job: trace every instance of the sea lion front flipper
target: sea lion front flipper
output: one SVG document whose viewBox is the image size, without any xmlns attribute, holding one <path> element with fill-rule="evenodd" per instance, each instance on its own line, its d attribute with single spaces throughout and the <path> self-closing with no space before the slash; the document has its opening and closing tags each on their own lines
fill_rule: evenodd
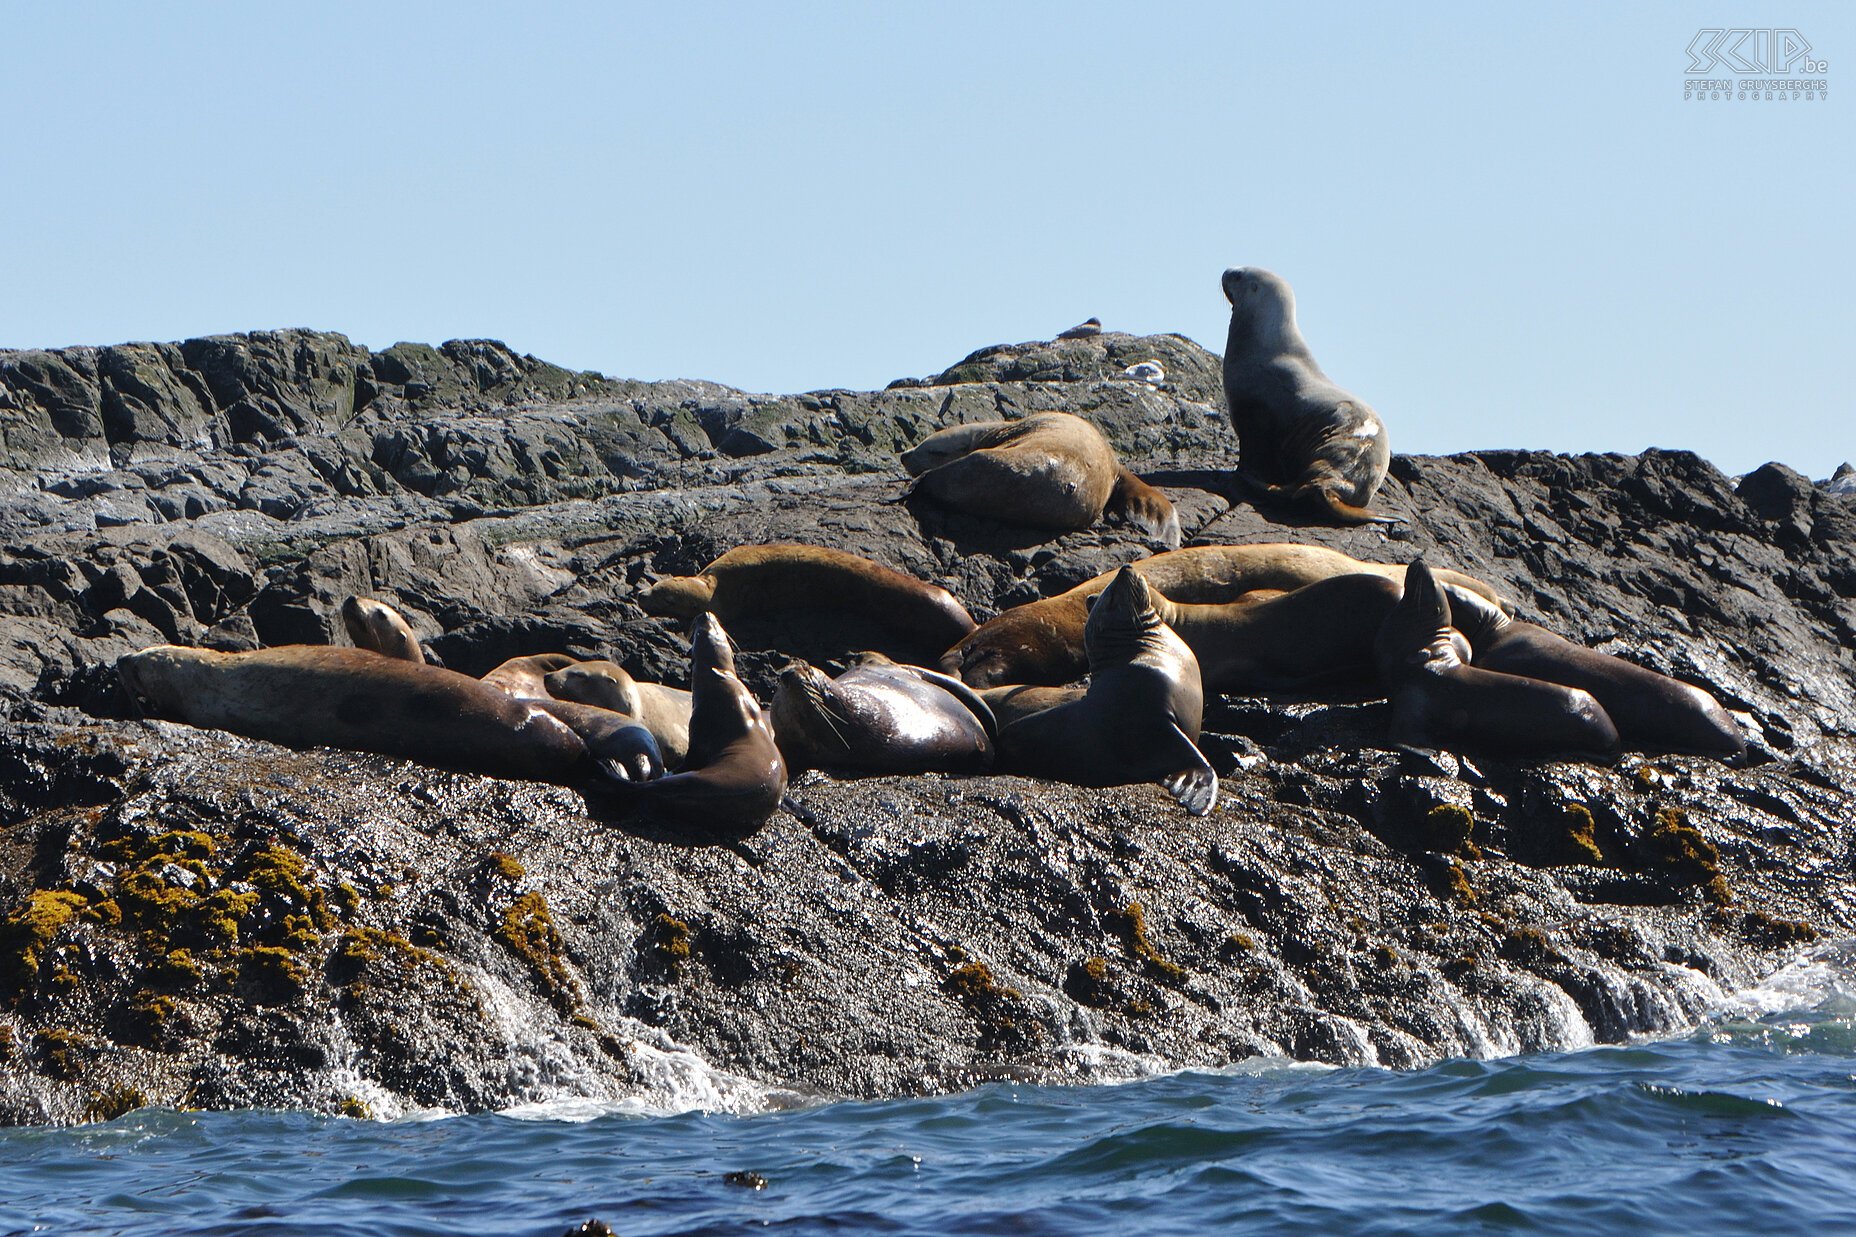
<svg viewBox="0 0 1856 1237">
<path fill-rule="evenodd" d="M 1178 514 L 1170 500 L 1160 491 L 1147 483 L 1124 466 L 1118 466 L 1116 481 L 1104 511 L 1129 523 L 1150 537 L 1163 541 L 1173 550 L 1179 547 L 1182 535 Z"/>
<path fill-rule="evenodd" d="M 1175 746 L 1181 748 L 1181 756 L 1189 754 L 1189 761 L 1186 767 L 1159 779 L 1159 784 L 1165 789 L 1194 816 L 1205 816 L 1216 805 L 1219 783 L 1217 774 L 1198 748 L 1177 724 L 1171 726 Z"/>
<path fill-rule="evenodd" d="M 917 666 L 892 663 L 923 681 L 938 687 L 953 696 L 979 720 L 989 739 L 996 744 L 999 729 L 995 714 L 985 700 L 969 686 L 957 678 L 940 672 Z"/>
</svg>

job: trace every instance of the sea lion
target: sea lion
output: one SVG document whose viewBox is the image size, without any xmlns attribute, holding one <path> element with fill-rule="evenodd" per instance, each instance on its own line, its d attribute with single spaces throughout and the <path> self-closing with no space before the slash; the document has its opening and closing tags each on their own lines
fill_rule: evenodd
<svg viewBox="0 0 1856 1237">
<path fill-rule="evenodd" d="M 1223 379 L 1232 422 L 1240 443 L 1239 474 L 1274 496 L 1348 524 L 1400 522 L 1368 509 L 1390 464 L 1389 442 L 1380 418 L 1368 404 L 1334 384 L 1319 368 L 1296 326 L 1294 294 L 1285 280 L 1261 267 L 1228 268 L 1221 280 L 1232 310 L 1223 365 Z"/>
<path fill-rule="evenodd" d="M 288 646 L 238 653 L 159 645 L 118 659 L 117 671 L 131 697 L 143 713 L 297 747 L 329 746 L 401 757 L 456 770 L 566 783 L 585 771 L 588 759 L 615 780 L 630 781 L 663 767 L 648 730 L 625 721 L 581 735 L 550 713 L 465 675 L 364 650 L 330 646 Z"/>
<path fill-rule="evenodd" d="M 388 657 L 425 665 L 428 658 L 418 638 L 402 615 L 390 605 L 372 598 L 357 595 L 346 598 L 340 608 L 340 615 L 347 633 L 355 647 L 375 652 Z"/>
<path fill-rule="evenodd" d="M 1643 750 L 1709 755 L 1732 762 L 1745 758 L 1745 741 L 1735 721 L 1707 691 L 1613 656 L 1581 646 L 1537 625 L 1510 617 L 1480 597 L 1451 597 L 1453 621 L 1470 642 L 1473 666 L 1523 676 L 1582 689 L 1592 695 L 1611 717 L 1624 746 Z"/>
<path fill-rule="evenodd" d="M 708 610 L 728 625 L 772 611 L 807 609 L 839 609 L 879 625 L 894 637 L 882 650 L 894 656 L 933 658 L 974 629 L 976 624 L 958 600 L 945 589 L 861 557 L 837 550 L 808 545 L 780 543 L 739 547 L 716 558 L 695 576 L 663 578 L 642 591 L 636 599 L 647 614 L 691 619 Z"/>
<path fill-rule="evenodd" d="M 760 827 L 779 805 L 787 785 L 787 768 L 761 707 L 735 674 L 733 645 L 714 613 L 699 613 L 692 632 L 692 711 L 686 769 L 651 781 L 627 785 L 622 789 L 629 802 L 652 817 L 706 838 L 739 837 Z"/>
<path fill-rule="evenodd" d="M 1009 609 L 964 638 L 940 658 L 939 668 L 978 688 L 1010 684 L 1059 685 L 1080 678 L 1088 666 L 1082 640 L 1088 613 L 1087 598 L 1106 589 L 1113 572 L 1095 577 L 1059 595 Z M 1157 554 L 1132 564 L 1151 587 L 1171 601 L 1183 603 L 1225 603 L 1263 589 L 1292 591 L 1321 580 L 1354 573 L 1378 574 L 1402 583 L 1405 569 L 1402 565 L 1364 562 L 1327 547 L 1282 543 L 1194 547 Z M 1506 604 L 1490 586 L 1463 574 L 1440 569 L 1439 578 L 1500 604 Z"/>
<path fill-rule="evenodd" d="M 1090 317 L 1077 325 L 1058 334 L 1055 338 L 1059 340 L 1068 340 L 1092 338 L 1102 334 L 1102 325 L 1098 317 Z"/>
<path fill-rule="evenodd" d="M 1354 573 L 1318 581 L 1266 600 L 1211 604 L 1175 603 L 1156 592 L 1153 605 L 1161 618 L 1195 653 L 1206 692 L 1303 691 L 1321 687 L 1370 686 L 1376 681 L 1373 645 L 1382 623 L 1402 597 L 1402 585 L 1387 575 Z"/>
<path fill-rule="evenodd" d="M 1590 693 L 1573 687 L 1471 666 L 1469 640 L 1452 625 L 1451 601 L 1421 558 L 1408 565 L 1403 598 L 1387 617 L 1374 645 L 1380 674 L 1392 705 L 1391 739 L 1397 746 L 1423 748 L 1471 748 L 1520 755 L 1575 753 L 1615 754 L 1619 743 L 1617 729 L 1603 707 Z"/>
<path fill-rule="evenodd" d="M 1043 411 L 1016 420 L 973 423 L 942 428 L 900 456 L 903 466 L 916 480 L 910 491 L 958 510 L 1012 524 L 1070 532 L 1091 527 L 1107 513 L 1126 520 L 1146 534 L 1176 547 L 1180 539 L 1179 519 L 1169 499 L 1119 463 L 1109 442 L 1092 423 L 1069 413 Z"/>
<path fill-rule="evenodd" d="M 901 665 L 879 654 L 866 653 L 834 680 L 803 660 L 784 667 L 770 711 L 775 737 L 791 769 L 819 768 L 834 773 L 982 773 L 992 764 L 997 726 L 989 707 L 961 681 L 920 667 Z"/>
<path fill-rule="evenodd" d="M 674 756 L 654 729 L 641 717 L 555 695 L 548 688 L 548 676 L 580 664 L 578 659 L 564 653 L 545 653 L 510 658 L 482 676 L 481 682 L 546 711 L 569 726 L 591 746 L 610 744 L 609 736 L 628 726 L 645 728 L 654 739 L 650 754 L 635 750 L 625 764 L 639 772 L 632 780 L 648 780 L 664 773 L 667 761 L 673 764 L 681 760 L 681 747 Z"/>
<path fill-rule="evenodd" d="M 1023 718 L 1081 699 L 1086 693 L 1086 687 L 1081 685 L 1049 686 L 1012 684 L 979 689 L 978 694 L 991 710 L 1000 730 Z"/>
<path fill-rule="evenodd" d="M 541 683 L 552 698 L 607 709 L 631 717 L 651 730 L 670 767 L 679 767 L 687 756 L 692 702 L 691 692 L 660 684 L 635 680 L 623 667 L 607 660 L 575 662 L 545 674 Z"/>
<path fill-rule="evenodd" d="M 1194 815 L 1205 815 L 1216 804 L 1218 777 L 1196 745 L 1202 720 L 1203 695 L 1198 668 L 1190 649 L 1164 625 L 1156 613 L 1148 584 L 1130 567 L 1123 567 L 1091 606 L 1085 633 L 1091 678 L 1084 697 L 1015 721 L 1000 731 L 998 769 L 1087 786 L 1109 786 L 1156 780 Z"/>
<path fill-rule="evenodd" d="M 541 653 L 510 658 L 484 674 L 480 679 L 484 683 L 518 698 L 545 702 L 555 699 L 547 689 L 546 678 L 549 674 L 577 664 L 580 659 L 566 653 Z"/>
</svg>

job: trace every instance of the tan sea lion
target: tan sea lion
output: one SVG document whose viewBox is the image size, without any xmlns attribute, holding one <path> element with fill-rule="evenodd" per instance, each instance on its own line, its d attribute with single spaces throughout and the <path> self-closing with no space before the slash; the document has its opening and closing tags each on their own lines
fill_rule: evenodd
<svg viewBox="0 0 1856 1237">
<path fill-rule="evenodd" d="M 545 701 L 554 699 L 547 688 L 546 679 L 549 674 L 577 664 L 580 659 L 566 653 L 541 653 L 510 658 L 483 675 L 480 681 L 518 698 Z"/>
<path fill-rule="evenodd" d="M 636 599 L 647 614 L 691 619 L 708 610 L 728 624 L 783 610 L 839 610 L 873 622 L 895 635 L 895 643 L 882 649 L 893 656 L 933 658 L 976 628 L 973 619 L 948 590 L 853 554 L 817 546 L 779 543 L 734 548 L 711 562 L 698 575 L 663 579 L 644 589 Z"/>
<path fill-rule="evenodd" d="M 581 664 L 578 659 L 565 653 L 542 653 L 508 659 L 484 675 L 480 681 L 517 699 L 528 702 L 561 720 L 591 744 L 599 741 L 601 735 L 623 725 L 640 725 L 651 732 L 660 764 L 647 775 L 632 780 L 647 780 L 662 773 L 667 765 L 679 764 L 685 752 L 680 745 L 676 755 L 665 749 L 664 742 L 642 717 L 554 695 L 548 688 L 548 677 Z M 687 742 L 686 730 L 682 741 Z"/>
<path fill-rule="evenodd" d="M 1603 707 L 1586 690 L 1470 666 L 1470 641 L 1452 625 L 1451 601 L 1421 559 L 1408 566 L 1403 599 L 1386 619 L 1375 645 L 1380 674 L 1392 706 L 1391 739 L 1398 746 L 1422 748 L 1462 748 L 1534 756 L 1576 753 L 1616 754 L 1619 733 Z"/>
<path fill-rule="evenodd" d="M 648 815 L 706 840 L 739 837 L 760 827 L 779 805 L 787 787 L 787 768 L 762 709 L 735 674 L 733 646 L 716 615 L 705 612 L 697 616 L 692 635 L 692 713 L 686 770 L 622 788 L 628 801 Z"/>
<path fill-rule="evenodd" d="M 159 645 L 119 659 L 116 669 L 132 699 L 144 713 L 297 747 L 328 746 L 402 757 L 450 769 L 564 783 L 587 771 L 589 759 L 609 776 L 624 782 L 662 769 L 650 732 L 626 721 L 581 735 L 549 713 L 465 675 L 364 650 L 329 646 L 288 646 L 238 653 Z"/>
<path fill-rule="evenodd" d="M 1103 591 L 1114 575 L 1102 574 L 1059 595 L 1009 609 L 961 640 L 940 659 L 940 669 L 978 688 L 1007 684 L 1058 685 L 1080 678 L 1088 665 L 1082 641 L 1088 613 L 1087 598 Z M 1255 545 L 1193 547 L 1157 554 L 1132 565 L 1158 593 L 1177 603 L 1226 603 L 1261 589 L 1293 591 L 1326 578 L 1357 573 L 1377 574 L 1402 583 L 1405 569 L 1402 565 L 1362 562 L 1342 552 L 1314 545 L 1271 543 Z M 1502 605 L 1506 604 L 1490 586 L 1460 573 L 1440 569 L 1439 578 Z"/>
<path fill-rule="evenodd" d="M 652 731 L 670 768 L 679 767 L 687 757 L 692 700 L 690 691 L 635 679 L 621 666 L 606 660 L 576 662 L 546 673 L 541 684 L 552 698 L 603 708 L 632 717 Z"/>
<path fill-rule="evenodd" d="M 1091 607 L 1085 634 L 1091 682 L 1082 698 L 1017 720 L 1000 731 L 998 770 L 1089 786 L 1112 786 L 1156 780 L 1194 815 L 1205 815 L 1216 804 L 1218 777 L 1196 745 L 1202 720 L 1203 696 L 1197 664 L 1189 648 L 1165 626 L 1154 609 L 1149 586 L 1133 568 L 1123 567 Z"/>
<path fill-rule="evenodd" d="M 1368 509 L 1390 464 L 1389 442 L 1382 421 L 1369 405 L 1331 382 L 1317 364 L 1296 326 L 1294 294 L 1285 279 L 1259 267 L 1228 268 L 1221 280 L 1232 310 L 1223 365 L 1223 380 L 1232 422 L 1240 443 L 1239 475 L 1261 486 L 1270 495 L 1346 524 L 1400 522 Z"/>
<path fill-rule="evenodd" d="M 1733 719 L 1707 691 L 1615 657 L 1577 644 L 1532 623 L 1516 620 L 1481 598 L 1451 596 L 1453 623 L 1469 639 L 1474 666 L 1583 689 L 1595 698 L 1613 721 L 1624 746 L 1642 750 L 1713 755 L 1732 762 L 1745 757 L 1745 740 Z"/>
<path fill-rule="evenodd" d="M 911 490 L 958 510 L 1012 524 L 1070 532 L 1091 527 L 1107 513 L 1127 520 L 1146 534 L 1177 547 L 1180 539 L 1179 519 L 1169 499 L 1120 464 L 1102 432 L 1083 418 L 1060 412 L 1042 412 L 1019 419 L 949 426 L 934 433 L 900 457 L 905 468 L 916 480 Z"/>
<path fill-rule="evenodd" d="M 393 607 L 376 599 L 360 596 L 348 596 L 340 606 L 340 614 L 347 633 L 355 647 L 372 651 L 391 658 L 422 664 L 426 664 L 427 656 L 418 638 L 405 618 Z"/>
<path fill-rule="evenodd" d="M 836 679 L 800 660 L 783 669 L 770 712 L 775 736 L 791 770 L 816 768 L 835 773 L 979 773 L 991 767 L 997 726 L 990 709 L 980 697 L 958 679 L 919 667 L 900 665 L 879 654 L 864 653 Z"/>
</svg>

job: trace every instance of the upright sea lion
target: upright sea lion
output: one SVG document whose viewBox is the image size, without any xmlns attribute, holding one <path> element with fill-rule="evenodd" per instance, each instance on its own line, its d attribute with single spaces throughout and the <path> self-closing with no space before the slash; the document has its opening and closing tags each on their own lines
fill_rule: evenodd
<svg viewBox="0 0 1856 1237">
<path fill-rule="evenodd" d="M 329 646 L 288 646 L 238 653 L 161 645 L 119 659 L 116 669 L 133 700 L 147 714 L 293 746 L 328 746 L 398 756 L 445 768 L 562 783 L 585 771 L 589 757 L 609 776 L 626 781 L 641 775 L 640 752 L 655 756 L 655 744 L 642 726 L 622 725 L 582 736 L 549 713 L 464 675 L 363 650 Z"/>
<path fill-rule="evenodd" d="M 1385 476 L 1391 454 L 1385 428 L 1372 408 L 1328 379 L 1317 364 L 1296 326 L 1294 294 L 1285 280 L 1259 267 L 1228 268 L 1221 282 L 1232 309 L 1222 375 L 1232 421 L 1240 442 L 1240 475 L 1262 486 L 1270 494 L 1350 524 L 1399 522 L 1368 509 Z"/>
<path fill-rule="evenodd" d="M 759 827 L 779 805 L 787 785 L 787 768 L 764 714 L 756 700 L 735 675 L 733 646 L 717 616 L 706 612 L 697 616 L 692 635 L 692 712 L 686 770 L 624 788 L 630 802 L 653 817 L 706 838 L 738 837 Z"/>
<path fill-rule="evenodd" d="M 1205 815 L 1216 803 L 1218 777 L 1196 745 L 1203 714 L 1203 695 L 1197 664 L 1189 648 L 1163 624 L 1155 610 L 1147 583 L 1131 568 L 1123 567 L 1091 608 L 1085 632 L 1091 680 L 1083 698 L 1022 718 L 1000 730 L 998 769 L 1087 786 L 1110 786 L 1157 780 L 1194 815 Z"/>
<path fill-rule="evenodd" d="M 943 588 L 853 554 L 816 546 L 785 543 L 739 547 L 722 554 L 695 576 L 666 578 L 640 592 L 636 600 L 648 614 L 689 619 L 709 610 L 728 625 L 772 611 L 834 609 L 869 620 L 895 635 L 895 642 L 882 650 L 895 656 L 933 658 L 974 629 L 974 621 L 957 599 Z"/>
<path fill-rule="evenodd" d="M 1474 666 L 1579 688 L 1591 694 L 1611 717 L 1625 746 L 1646 750 L 1713 755 L 1732 762 L 1745 756 L 1745 740 L 1733 719 L 1710 694 L 1700 688 L 1575 643 L 1534 624 L 1514 619 L 1480 598 L 1451 597 L 1454 624 L 1469 639 Z"/>
<path fill-rule="evenodd" d="M 1375 645 L 1380 674 L 1392 705 L 1391 739 L 1396 745 L 1423 748 L 1469 748 L 1523 755 L 1574 753 L 1613 754 L 1618 749 L 1618 732 L 1601 704 L 1582 689 L 1470 666 L 1470 641 L 1452 625 L 1451 601 L 1421 559 L 1408 566 L 1403 599 L 1386 619 Z"/>
<path fill-rule="evenodd" d="M 340 606 L 340 614 L 346 631 L 355 647 L 372 651 L 388 657 L 423 664 L 428 661 L 422 645 L 406 620 L 396 609 L 375 599 L 361 596 L 348 596 Z"/>
<path fill-rule="evenodd" d="M 917 478 L 910 492 L 922 494 L 955 509 L 1009 523 L 1067 532 L 1091 527 L 1107 513 L 1123 518 L 1148 535 L 1177 546 L 1181 537 L 1178 516 L 1166 496 L 1121 465 L 1104 435 L 1090 422 L 1066 412 L 1043 412 L 1017 419 L 950 426 L 935 432 L 900 457 L 907 472 Z"/>
<path fill-rule="evenodd" d="M 1088 666 L 1082 643 L 1090 596 L 1104 591 L 1113 574 L 1103 574 L 1058 595 L 1007 610 L 960 641 L 940 659 L 940 669 L 978 688 L 1007 684 L 1058 685 L 1080 678 Z M 1405 569 L 1402 565 L 1363 562 L 1339 551 L 1312 545 L 1270 543 L 1257 545 L 1193 547 L 1159 554 L 1132 564 L 1151 587 L 1171 601 L 1183 603 L 1225 603 L 1261 589 L 1292 591 L 1327 578 L 1356 573 L 1378 574 L 1402 583 Z M 1439 570 L 1439 578 L 1502 605 L 1499 595 L 1488 585 L 1455 571 Z"/>
<path fill-rule="evenodd" d="M 783 671 L 770 711 L 775 737 L 791 769 L 819 768 L 830 772 L 869 773 L 981 773 L 991 766 L 997 727 L 989 707 L 961 681 L 923 668 L 898 664 L 879 654 L 867 653 L 835 680 L 802 660 L 789 664 Z"/>
<path fill-rule="evenodd" d="M 541 683 L 553 698 L 603 708 L 631 717 L 652 731 L 670 767 L 679 767 L 687 756 L 692 700 L 690 691 L 634 679 L 622 666 L 604 660 L 578 662 L 547 672 Z"/>
</svg>

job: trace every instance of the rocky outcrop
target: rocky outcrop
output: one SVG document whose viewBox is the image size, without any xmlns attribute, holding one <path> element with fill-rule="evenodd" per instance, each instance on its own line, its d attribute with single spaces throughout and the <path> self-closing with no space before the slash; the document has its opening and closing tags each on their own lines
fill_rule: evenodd
<svg viewBox="0 0 1856 1237">
<path fill-rule="evenodd" d="M 1737 483 L 1687 452 L 1573 457 L 1521 451 L 1396 458 L 1378 505 L 1410 521 L 1391 530 L 1285 525 L 1238 499 L 1214 356 L 1179 338 L 1123 336 L 984 349 L 944 373 L 875 391 L 761 397 L 702 382 L 638 383 L 567 372 L 482 340 L 371 353 L 334 334 L 278 332 L 155 345 L 0 354 L 0 1058 L 0 1118 L 75 1121 L 141 1102 L 391 1112 L 418 1105 L 480 1110 L 565 1093 L 626 1097 L 701 1086 L 715 1105 L 775 1102 L 790 1094 L 896 1095 L 996 1077 L 1091 1078 L 1268 1053 L 1396 1066 L 1680 1028 L 1817 937 L 1848 935 L 1856 921 L 1846 834 L 1856 815 L 1856 514 L 1848 498 L 1772 464 Z M 1703 759 L 1629 756 L 1612 769 L 1387 751 L 1383 702 L 1222 698 L 1208 709 L 1205 746 L 1225 785 L 1213 816 L 1191 821 L 1156 787 L 1086 791 L 1010 778 L 801 779 L 765 830 L 735 847 L 690 847 L 627 818 L 596 790 L 524 785 L 343 752 L 300 751 L 129 717 L 109 666 L 122 652 L 166 640 L 226 647 L 342 640 L 335 604 L 366 592 L 397 604 L 447 665 L 471 673 L 543 649 L 611 657 L 642 677 L 683 680 L 686 641 L 634 603 L 639 587 L 745 543 L 796 539 L 846 549 L 949 586 L 977 617 L 1063 589 L 1155 548 L 1112 525 L 1054 539 L 909 503 L 895 453 L 942 425 L 1047 409 L 1084 414 L 1177 506 L 1189 543 L 1304 540 L 1396 562 L 1418 554 L 1496 583 L 1525 618 L 1706 687 L 1741 718 L 1756 760 L 1741 770 Z M 736 629 L 744 645 L 830 660 L 856 635 L 794 615 Z M 741 667 L 765 699 L 781 654 L 749 651 Z M 1119 376 L 1149 358 L 1167 373 L 1158 385 Z"/>
</svg>

